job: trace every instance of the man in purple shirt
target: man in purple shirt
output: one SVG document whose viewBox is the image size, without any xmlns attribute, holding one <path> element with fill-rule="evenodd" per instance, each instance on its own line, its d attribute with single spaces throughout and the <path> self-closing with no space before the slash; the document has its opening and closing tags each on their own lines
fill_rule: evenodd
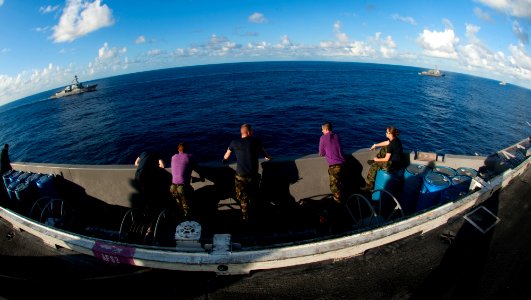
<svg viewBox="0 0 531 300">
<path fill-rule="evenodd" d="M 190 206 L 194 190 L 190 184 L 191 180 L 191 174 L 193 170 L 197 171 L 198 166 L 193 155 L 188 153 L 188 145 L 185 143 L 179 143 L 178 148 L 178 153 L 172 156 L 171 162 L 172 180 L 172 184 L 170 188 L 170 191 L 178 206 L 181 210 L 185 218 L 190 215 Z"/>
<path fill-rule="evenodd" d="M 342 197 L 343 182 L 342 182 L 344 163 L 345 165 L 345 159 L 343 155 L 339 136 L 332 131 L 332 125 L 329 121 L 322 124 L 322 131 L 323 135 L 320 137 L 319 152 L 319 156 L 325 156 L 329 166 L 328 170 L 330 183 L 330 187 L 334 200 L 339 203 L 342 203 L 343 198 Z"/>
</svg>

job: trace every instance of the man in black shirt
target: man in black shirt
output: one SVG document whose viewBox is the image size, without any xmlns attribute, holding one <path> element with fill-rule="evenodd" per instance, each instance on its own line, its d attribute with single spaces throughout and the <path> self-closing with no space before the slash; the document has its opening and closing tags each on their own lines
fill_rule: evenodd
<svg viewBox="0 0 531 300">
<path fill-rule="evenodd" d="M 243 124 L 240 129 L 241 134 L 241 138 L 232 141 L 224 156 L 223 161 L 225 163 L 234 151 L 237 160 L 237 164 L 235 180 L 236 194 L 236 198 L 240 203 L 242 214 L 242 218 L 244 221 L 248 221 L 249 215 L 248 207 L 256 195 L 259 183 L 258 162 L 259 155 L 263 154 L 266 160 L 270 160 L 271 158 L 267 153 L 260 140 L 252 135 L 251 126 L 248 124 Z"/>
</svg>

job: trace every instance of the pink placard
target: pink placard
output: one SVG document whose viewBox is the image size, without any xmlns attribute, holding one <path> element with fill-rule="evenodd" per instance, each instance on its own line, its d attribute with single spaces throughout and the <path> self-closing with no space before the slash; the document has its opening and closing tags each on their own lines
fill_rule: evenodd
<svg viewBox="0 0 531 300">
<path fill-rule="evenodd" d="M 92 249 L 95 257 L 107 263 L 112 264 L 124 264 L 135 265 L 133 259 L 135 251 L 135 248 L 131 247 L 116 245 L 107 244 L 102 242 L 97 241 Z"/>
</svg>

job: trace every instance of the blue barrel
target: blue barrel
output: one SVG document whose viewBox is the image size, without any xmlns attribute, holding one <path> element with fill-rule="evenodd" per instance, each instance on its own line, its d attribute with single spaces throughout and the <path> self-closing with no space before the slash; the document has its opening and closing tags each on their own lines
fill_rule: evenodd
<svg viewBox="0 0 531 300">
<path fill-rule="evenodd" d="M 433 168 L 433 172 L 435 172 L 443 174 L 450 178 L 451 178 L 457 175 L 457 171 L 454 169 L 449 167 L 441 166 L 437 166 Z"/>
<path fill-rule="evenodd" d="M 444 190 L 441 196 L 441 203 L 445 203 L 448 202 L 453 201 L 464 195 L 468 193 L 472 178 L 468 176 L 464 175 L 457 175 L 451 178 L 451 185 L 448 189 Z"/>
<path fill-rule="evenodd" d="M 376 175 L 375 182 L 374 190 L 382 189 L 387 191 L 393 195 L 393 196 L 397 197 L 399 191 L 401 186 L 402 171 L 390 172 L 383 170 L 378 170 Z M 372 201 L 381 201 L 383 196 L 381 192 L 374 192 L 372 195 Z"/>
<path fill-rule="evenodd" d="M 400 200 L 400 203 L 405 214 L 409 214 L 414 212 L 416 207 L 422 183 L 423 178 L 425 174 L 432 171 L 424 165 L 415 164 L 411 164 L 404 170 L 404 178 Z"/>
<path fill-rule="evenodd" d="M 33 173 L 26 172 L 22 172 L 22 174 L 21 174 L 17 177 L 15 181 L 18 182 L 23 182 L 27 180 L 32 174 Z"/>
<path fill-rule="evenodd" d="M 417 204 L 416 209 L 418 211 L 431 207 L 440 203 L 441 199 L 441 195 L 443 191 L 451 186 L 451 180 L 445 175 L 441 173 L 433 172 L 428 174 L 424 178 L 423 183 Z"/>
<path fill-rule="evenodd" d="M 15 181 L 14 181 L 10 183 L 6 188 L 8 196 L 11 200 L 15 200 L 16 199 L 16 195 L 15 192 L 16 188 L 19 184 L 21 182 Z"/>
<path fill-rule="evenodd" d="M 56 197 L 57 193 L 54 182 L 54 178 L 53 175 L 42 175 L 36 182 L 37 187 L 39 192 L 41 196 Z"/>
<path fill-rule="evenodd" d="M 3 175 L 2 173 L 2 179 L 5 187 L 10 182 L 10 178 L 15 171 L 11 169 L 11 170 L 6 171 Z"/>
<path fill-rule="evenodd" d="M 459 176 L 460 175 L 464 175 L 468 176 L 472 178 L 476 177 L 478 174 L 477 170 L 471 168 L 461 167 L 456 170 Z"/>
<path fill-rule="evenodd" d="M 37 186 L 36 184 L 38 180 L 43 174 L 36 173 L 32 173 L 26 180 L 26 182 L 32 186 L 36 187 Z"/>
<path fill-rule="evenodd" d="M 16 178 L 22 174 L 23 173 L 19 171 L 9 170 L 12 172 L 6 172 L 3 176 L 4 184 L 6 188 L 8 187 L 10 183 L 16 180 Z"/>
<path fill-rule="evenodd" d="M 470 186 L 472 179 L 472 177 L 465 175 L 457 175 L 451 178 L 452 185 L 452 188 L 466 193 L 470 190 Z"/>
<path fill-rule="evenodd" d="M 34 196 L 34 188 L 27 182 L 19 182 L 19 184 L 14 188 L 15 198 L 19 201 L 26 201 L 30 200 L 35 197 Z"/>
</svg>

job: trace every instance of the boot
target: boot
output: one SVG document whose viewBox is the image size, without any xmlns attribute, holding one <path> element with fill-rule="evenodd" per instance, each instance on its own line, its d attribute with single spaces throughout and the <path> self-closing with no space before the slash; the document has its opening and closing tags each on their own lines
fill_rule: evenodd
<svg viewBox="0 0 531 300">
<path fill-rule="evenodd" d="M 360 188 L 361 191 L 366 192 L 368 191 L 369 192 L 373 190 L 374 188 L 374 183 L 372 182 L 366 182 L 366 185 L 365 186 Z"/>
</svg>

